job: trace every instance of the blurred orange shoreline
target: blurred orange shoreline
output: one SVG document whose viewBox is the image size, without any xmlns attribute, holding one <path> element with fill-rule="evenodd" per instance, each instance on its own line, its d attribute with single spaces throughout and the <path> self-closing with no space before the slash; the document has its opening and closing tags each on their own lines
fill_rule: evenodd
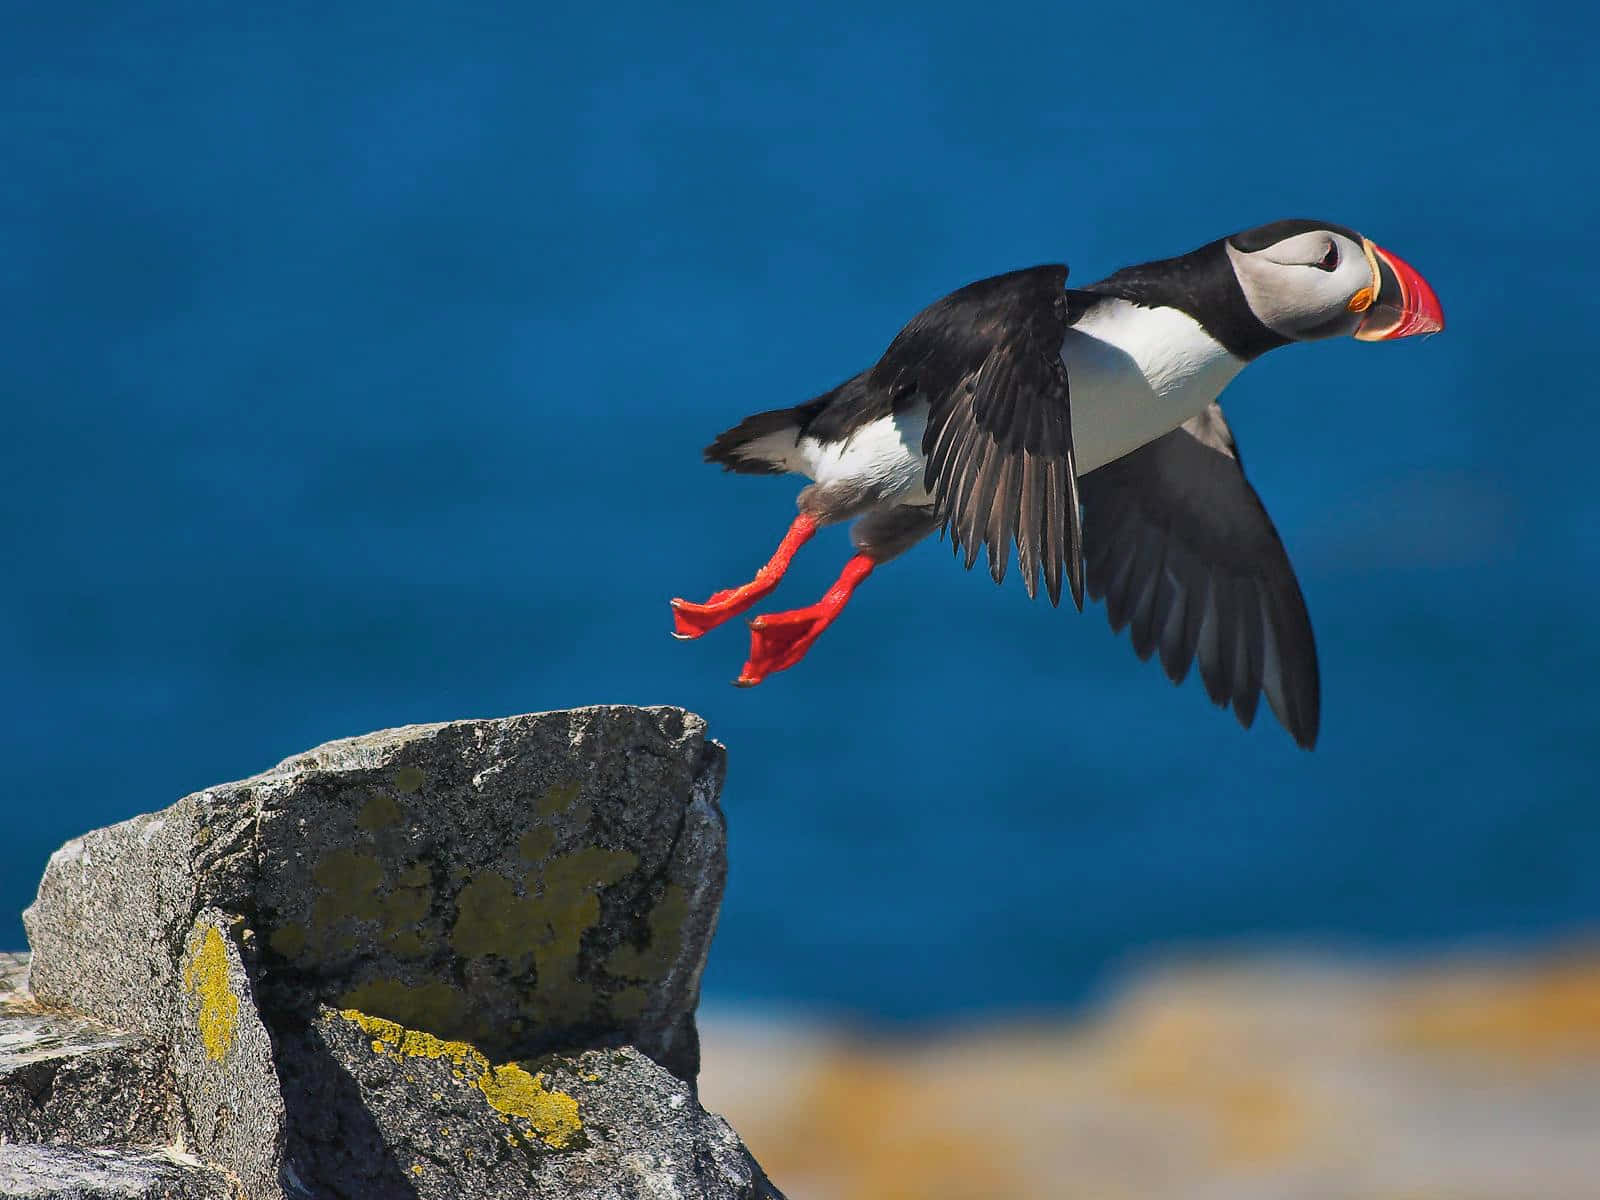
<svg viewBox="0 0 1600 1200">
<path fill-rule="evenodd" d="M 1592 941 L 1533 957 L 1487 955 L 1393 962 L 1307 954 L 1245 955 L 1141 971 L 1099 1007 L 1073 1020 L 965 1025 L 914 1035 L 875 1036 L 804 1018 L 769 1017 L 711 1006 L 702 1012 L 702 1101 L 727 1117 L 791 1200 L 988 1197 L 1177 1197 L 1426 1200 L 1593 1200 L 1600 1195 L 1600 945 Z"/>
</svg>

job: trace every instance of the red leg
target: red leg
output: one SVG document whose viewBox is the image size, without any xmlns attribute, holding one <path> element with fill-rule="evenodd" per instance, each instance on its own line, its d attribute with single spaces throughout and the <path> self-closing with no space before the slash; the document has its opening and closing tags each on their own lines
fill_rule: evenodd
<svg viewBox="0 0 1600 1200">
<path fill-rule="evenodd" d="M 800 661 L 823 631 L 838 617 L 855 589 L 875 567 L 875 561 L 865 555 L 856 554 L 845 566 L 838 580 L 818 602 L 805 608 L 756 616 L 749 621 L 752 632 L 750 657 L 735 684 L 746 687 L 758 684 L 768 675 L 791 667 Z"/>
<path fill-rule="evenodd" d="M 817 530 L 817 522 L 812 516 L 802 513 L 796 517 L 772 557 L 756 574 L 751 582 L 736 588 L 717 591 L 702 605 L 675 598 L 670 601 L 674 622 L 674 636 L 680 639 L 696 638 L 746 610 L 775 588 L 788 568 L 795 553 Z"/>
</svg>

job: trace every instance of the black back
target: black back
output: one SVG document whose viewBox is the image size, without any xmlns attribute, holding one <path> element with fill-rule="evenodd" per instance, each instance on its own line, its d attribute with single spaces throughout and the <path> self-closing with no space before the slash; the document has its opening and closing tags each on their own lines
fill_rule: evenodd
<svg viewBox="0 0 1600 1200">
<path fill-rule="evenodd" d="M 1052 603 L 1058 603 L 1064 574 L 1079 608 L 1083 593 L 1081 517 L 1072 444 L 1069 383 L 1060 353 L 1070 316 L 1065 265 L 1047 265 L 1007 273 L 967 285 L 927 307 L 904 328 L 866 378 L 869 390 L 887 397 L 894 411 L 924 400 L 929 411 L 921 449 L 927 459 L 925 486 L 934 499 L 934 516 L 970 569 L 982 544 L 988 548 L 992 578 L 1002 581 L 1014 539 L 1026 590 L 1033 596 L 1041 572 Z"/>
<path fill-rule="evenodd" d="M 1000 342 L 1037 342 L 1053 356 L 1059 354 L 1067 322 L 1065 284 L 1069 268 L 1063 265 L 1048 265 L 1017 270 L 967 284 L 925 308 L 896 337 L 869 374 L 869 386 L 886 391 L 900 403 L 919 391 L 928 398 L 945 394 L 979 369 Z"/>
<path fill-rule="evenodd" d="M 919 396 L 945 395 L 980 367 L 999 341 L 1038 337 L 1049 347 L 1052 360 L 1059 353 L 1064 331 L 1076 313 L 1068 306 L 1073 294 L 1064 291 L 1068 270 L 1065 265 L 1050 265 L 1017 270 L 971 283 L 939 299 L 919 313 L 901 330 L 874 366 L 804 404 L 771 415 L 777 420 L 783 412 L 807 436 L 826 442 L 840 442 L 864 426 L 906 408 Z"/>
</svg>

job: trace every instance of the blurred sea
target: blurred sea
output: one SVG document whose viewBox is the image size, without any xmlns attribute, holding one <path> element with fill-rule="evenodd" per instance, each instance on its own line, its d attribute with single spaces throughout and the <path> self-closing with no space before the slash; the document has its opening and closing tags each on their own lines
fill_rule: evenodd
<svg viewBox="0 0 1600 1200">
<path fill-rule="evenodd" d="M 705 987 L 713 1001 L 823 1011 L 874 1024 L 1051 1010 L 1078 1003 L 1128 965 L 1184 944 L 1317 943 L 1385 952 L 1551 942 L 1600 927 L 1598 495 L 1592 479 L 1595 207 L 1593 12 L 1534 6 L 1488 12 L 1425 0 L 1377 18 L 1157 2 L 1151 7 L 705 9 L 380 5 L 14 7 L 0 49 L 0 355 L 6 435 L 0 439 L 0 762 L 0 948 L 23 943 L 19 919 L 49 852 L 69 836 L 256 771 L 319 741 L 397 724 L 602 702 L 677 703 L 703 713 L 730 750 L 731 882 Z M 874 578 L 801 667 L 747 693 L 729 687 L 747 648 L 740 625 L 686 646 L 670 640 L 666 602 L 744 580 L 784 529 L 800 481 L 724 477 L 698 460 L 707 439 L 748 412 L 809 398 L 869 362 L 919 306 L 973 277 L 1064 258 L 1079 281 L 1291 214 L 1352 224 L 1419 267 L 1443 298 L 1450 329 L 1423 344 L 1298 346 L 1254 364 L 1225 397 L 1245 460 L 1298 566 L 1323 653 L 1324 734 L 1307 756 L 1264 713 L 1250 734 L 1108 633 L 1102 609 L 1052 611 L 923 545 Z M 832 579 L 847 548 L 837 530 L 807 547 L 776 603 L 806 603 Z"/>
</svg>

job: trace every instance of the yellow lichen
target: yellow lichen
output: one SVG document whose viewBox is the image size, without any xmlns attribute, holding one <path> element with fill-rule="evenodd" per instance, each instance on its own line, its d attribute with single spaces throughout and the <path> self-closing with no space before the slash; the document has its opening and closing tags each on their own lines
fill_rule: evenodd
<svg viewBox="0 0 1600 1200">
<path fill-rule="evenodd" d="M 505 1114 L 526 1120 L 547 1144 L 563 1149 L 582 1128 L 576 1099 L 568 1094 L 546 1088 L 542 1074 L 532 1074 L 513 1062 L 498 1066 L 478 1079 L 477 1085 L 493 1108 Z"/>
<path fill-rule="evenodd" d="M 514 1062 L 494 1065 L 474 1046 L 466 1042 L 449 1040 L 350 1008 L 340 1011 L 340 1016 L 363 1030 L 372 1039 L 375 1052 L 430 1059 L 446 1059 L 455 1065 L 454 1076 L 476 1087 L 502 1120 L 520 1122 L 525 1134 L 534 1136 L 553 1149 L 566 1149 L 583 1129 L 576 1098 L 547 1086 L 543 1073 L 533 1074 Z"/>
<path fill-rule="evenodd" d="M 340 1015 L 365 1031 L 375 1042 L 383 1045 L 386 1051 L 414 1058 L 447 1059 L 458 1066 L 474 1065 L 487 1070 L 487 1061 L 475 1047 L 465 1042 L 444 1039 L 420 1029 L 410 1028 L 392 1020 L 371 1015 L 355 1008 L 341 1010 Z"/>
<path fill-rule="evenodd" d="M 197 1024 L 206 1053 L 214 1061 L 221 1062 L 230 1050 L 236 1032 L 239 1001 L 229 987 L 229 962 L 222 934 L 215 926 L 207 926 L 198 948 L 185 968 L 184 983 L 186 991 L 198 998 Z"/>
<path fill-rule="evenodd" d="M 404 766 L 397 769 L 393 776 L 393 782 L 396 789 L 404 794 L 414 793 L 422 787 L 425 781 L 425 774 L 420 768 L 413 766 Z"/>
</svg>

